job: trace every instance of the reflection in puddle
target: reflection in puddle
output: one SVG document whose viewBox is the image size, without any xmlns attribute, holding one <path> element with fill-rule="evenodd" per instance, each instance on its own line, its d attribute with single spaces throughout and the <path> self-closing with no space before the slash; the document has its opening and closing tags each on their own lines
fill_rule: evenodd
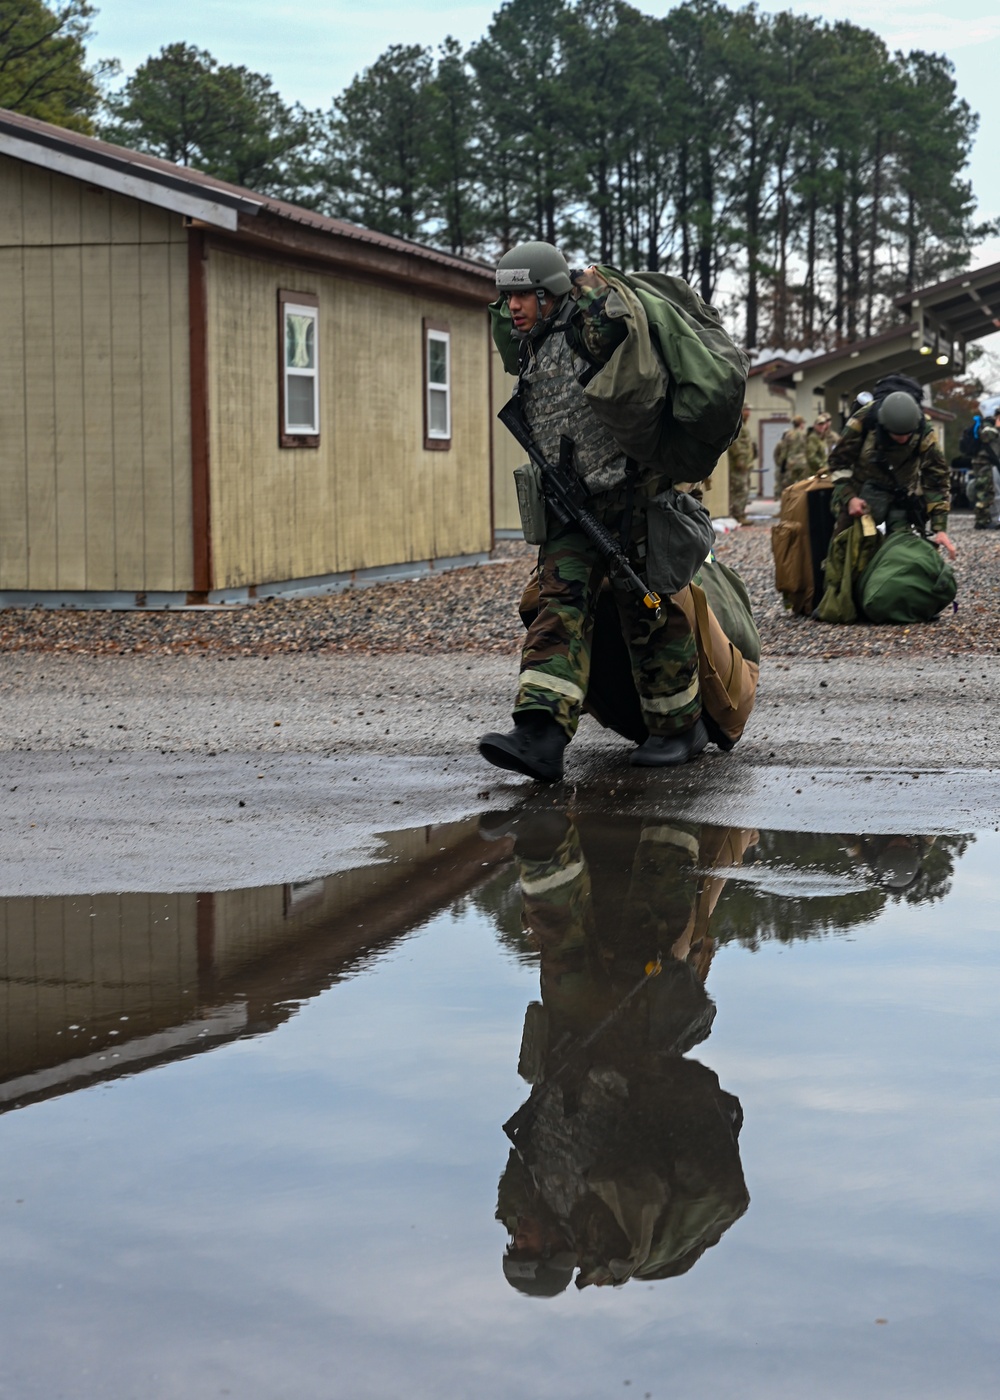
<svg viewBox="0 0 1000 1400">
<path fill-rule="evenodd" d="M 238 1037 L 273 1030 L 303 1002 L 354 972 L 484 876 L 504 853 L 483 852 L 472 823 L 456 823 L 389 835 L 377 864 L 311 881 L 206 894 L 12 898 L 0 901 L 0 1111 L 205 1050 Z"/>
<path fill-rule="evenodd" d="M 527 805 L 510 812 L 385 837 L 376 862 L 323 880 L 221 893 L 0 900 L 0 1312 L 11 1395 L 102 1394 L 368 1397 L 512 1394 L 508 1358 L 517 1354 L 524 1396 L 693 1393 L 883 1397 L 888 1373 L 909 1396 L 988 1394 L 998 1292 L 992 1175 L 997 958 L 989 900 L 997 837 L 799 835 Z"/>
<path fill-rule="evenodd" d="M 709 1036 L 715 1011 L 704 985 L 714 950 L 709 924 L 726 880 L 713 872 L 737 867 L 756 832 L 656 822 L 631 827 L 634 849 L 625 880 L 617 880 L 618 916 L 599 918 L 593 887 L 604 888 L 606 872 L 587 858 L 579 826 L 551 808 L 484 825 L 485 835 L 512 835 L 529 939 L 539 952 L 541 1000 L 528 1006 L 518 1070 L 532 1086 L 530 1096 L 504 1127 L 514 1145 L 500 1183 L 497 1215 L 511 1235 L 503 1272 L 514 1289 L 538 1296 L 553 1296 L 575 1278 L 577 1288 L 672 1277 L 686 1272 L 744 1211 L 749 1203 L 737 1149 L 742 1113 L 738 1099 L 722 1090 L 714 1072 L 683 1055 Z M 629 853 L 616 841 L 612 868 L 621 873 Z"/>
</svg>

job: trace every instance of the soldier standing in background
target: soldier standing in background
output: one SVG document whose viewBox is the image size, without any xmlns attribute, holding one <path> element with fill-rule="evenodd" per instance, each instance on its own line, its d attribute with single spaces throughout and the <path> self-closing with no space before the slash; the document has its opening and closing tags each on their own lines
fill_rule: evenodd
<svg viewBox="0 0 1000 1400">
<path fill-rule="evenodd" d="M 1000 465 L 998 446 L 1000 431 L 996 426 L 986 424 L 981 428 L 979 439 L 980 446 L 972 461 L 975 484 L 975 530 L 1000 529 L 994 522 L 996 491 L 994 477 L 994 468 Z"/>
<path fill-rule="evenodd" d="M 806 440 L 806 452 L 808 467 L 808 475 L 819 475 L 826 471 L 829 454 L 836 442 L 832 429 L 831 415 L 824 412 L 818 416 L 808 432 Z"/>
<path fill-rule="evenodd" d="M 780 499 L 781 494 L 787 486 L 804 479 L 810 474 L 806 448 L 805 418 L 797 414 L 773 450 L 774 462 L 777 468 L 775 496 Z"/>
<path fill-rule="evenodd" d="M 738 436 L 728 450 L 729 478 L 729 514 L 741 525 L 745 523 L 745 513 L 750 490 L 750 475 L 758 454 L 756 444 L 753 440 L 749 425 L 751 410 L 746 404 L 742 411 L 742 425 Z"/>
</svg>

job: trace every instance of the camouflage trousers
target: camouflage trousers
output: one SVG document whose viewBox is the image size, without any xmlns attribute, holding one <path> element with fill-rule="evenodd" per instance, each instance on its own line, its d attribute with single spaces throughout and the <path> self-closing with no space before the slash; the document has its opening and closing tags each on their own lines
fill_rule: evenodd
<svg viewBox="0 0 1000 1400">
<path fill-rule="evenodd" d="M 545 711 L 556 720 L 570 739 L 575 734 L 590 678 L 591 646 L 597 601 L 606 570 L 594 546 L 575 525 L 561 526 L 549 518 L 549 537 L 538 553 L 539 611 L 525 638 L 514 716 L 531 711 Z M 651 734 L 667 736 L 685 731 L 694 724 L 701 712 L 696 641 L 682 610 L 665 597 L 658 618 L 634 594 L 615 584 L 613 591 L 646 726 Z M 664 484 L 654 482 L 637 494 L 630 562 L 642 576 L 646 521 L 641 498 L 652 494 Z M 595 499 L 592 510 L 612 532 L 622 518 L 620 492 Z"/>
<path fill-rule="evenodd" d="M 750 470 L 731 466 L 729 473 L 729 515 L 742 524 L 744 520 L 750 489 Z"/>
<path fill-rule="evenodd" d="M 989 526 L 993 521 L 996 494 L 992 463 L 988 465 L 977 467 L 975 477 L 975 525 L 980 527 Z"/>
</svg>

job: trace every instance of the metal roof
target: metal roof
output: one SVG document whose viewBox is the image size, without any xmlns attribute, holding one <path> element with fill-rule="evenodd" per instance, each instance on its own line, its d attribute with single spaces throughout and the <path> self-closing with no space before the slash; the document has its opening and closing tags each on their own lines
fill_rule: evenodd
<svg viewBox="0 0 1000 1400">
<path fill-rule="evenodd" d="M 939 283 L 896 297 L 895 303 L 904 313 L 919 321 L 928 333 L 925 339 L 929 342 L 936 334 L 939 338 L 965 343 L 991 334 L 1000 329 L 1000 263 L 993 264 L 963 273 Z"/>
<path fill-rule="evenodd" d="M 228 234 L 251 234 L 258 220 L 269 225 L 268 241 L 274 241 L 276 229 L 286 225 L 291 235 L 297 229 L 325 236 L 330 244 L 340 245 L 339 261 L 343 261 L 346 249 L 352 245 L 416 263 L 436 265 L 450 285 L 457 273 L 472 288 L 481 280 L 483 293 L 493 292 L 494 269 L 480 260 L 462 257 L 396 236 L 388 235 L 223 181 L 196 170 L 0 108 L 0 153 L 175 211 Z M 322 257 L 323 240 L 312 239 L 309 252 Z"/>
</svg>

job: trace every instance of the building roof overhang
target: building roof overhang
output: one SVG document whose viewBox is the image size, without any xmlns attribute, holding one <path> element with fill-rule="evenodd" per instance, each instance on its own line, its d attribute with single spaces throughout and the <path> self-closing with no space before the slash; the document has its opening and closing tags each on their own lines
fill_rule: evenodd
<svg viewBox="0 0 1000 1400">
<path fill-rule="evenodd" d="M 904 313 L 920 323 L 925 343 L 935 349 L 935 344 L 966 343 L 1000 331 L 1000 263 L 994 263 L 978 269 L 968 271 L 934 285 L 903 294 L 895 299 L 896 306 Z"/>
<path fill-rule="evenodd" d="M 0 154 L 172 212 L 217 235 L 295 258 L 306 258 L 345 270 L 356 270 L 429 291 L 443 291 L 481 305 L 494 295 L 494 271 L 486 264 L 372 230 L 222 181 L 195 170 L 0 108 Z"/>
</svg>

